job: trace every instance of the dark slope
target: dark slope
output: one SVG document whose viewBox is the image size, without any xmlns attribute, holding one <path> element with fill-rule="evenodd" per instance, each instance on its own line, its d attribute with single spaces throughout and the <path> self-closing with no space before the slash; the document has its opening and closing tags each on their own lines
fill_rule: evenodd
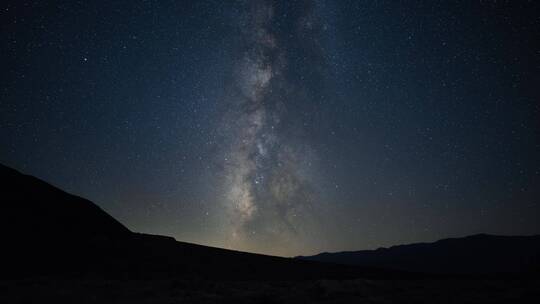
<svg viewBox="0 0 540 304">
<path fill-rule="evenodd" d="M 499 236 L 482 234 L 460 238 L 453 238 L 441 240 L 433 243 L 421 243 L 396 246 L 374 250 L 330 253 L 322 253 L 314 256 L 304 257 L 298 257 L 298 259 L 352 265 L 377 267 L 387 269 L 432 273 L 461 274 L 490 274 L 513 273 L 538 273 L 540 269 L 540 235 L 532 236 Z"/>
<path fill-rule="evenodd" d="M 3 235 L 2 248 L 7 255 L 2 260 L 2 276 L 12 277 L 19 276 L 59 274 L 107 276 L 136 278 L 141 277 L 169 277 L 231 279 L 280 279 L 378 277 L 404 276 L 400 273 L 304 261 L 246 253 L 179 242 L 169 237 L 133 233 L 90 201 L 67 193 L 40 180 L 0 165 L 2 208 L 1 218 Z"/>
<path fill-rule="evenodd" d="M 120 238 L 128 236 L 130 232 L 127 228 L 90 201 L 67 193 L 37 178 L 22 174 L 17 171 L 0 164 L 0 174 L 2 181 L 2 225 L 11 231 L 10 235 L 22 236 L 29 239 L 38 238 L 46 238 L 51 239 L 72 237 L 87 238 Z"/>
</svg>

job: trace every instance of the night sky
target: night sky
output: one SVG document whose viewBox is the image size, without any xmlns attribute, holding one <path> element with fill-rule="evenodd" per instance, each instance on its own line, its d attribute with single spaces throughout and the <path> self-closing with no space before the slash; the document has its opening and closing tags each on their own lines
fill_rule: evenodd
<svg viewBox="0 0 540 304">
<path fill-rule="evenodd" d="M 327 251 L 356 250 L 480 233 L 505 234 L 540 234 L 540 1 L 427 1 L 400 3 L 396 1 L 129 1 L 2 1 L 0 8 L 0 162 L 45 180 L 69 192 L 90 199 L 134 231 L 174 236 L 177 240 L 253 252 L 289 256 Z"/>
</svg>

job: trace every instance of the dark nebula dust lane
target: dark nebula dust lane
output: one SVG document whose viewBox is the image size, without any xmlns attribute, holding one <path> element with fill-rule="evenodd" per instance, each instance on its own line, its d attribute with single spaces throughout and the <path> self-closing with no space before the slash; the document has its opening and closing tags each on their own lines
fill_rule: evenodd
<svg viewBox="0 0 540 304">
<path fill-rule="evenodd" d="M 327 251 L 358 250 L 482 233 L 506 235 L 540 234 L 540 150 L 539 105 L 540 61 L 538 1 L 407 2 L 383 1 L 85 1 L 5 1 L 0 3 L 0 163 L 42 179 L 66 191 L 88 198 L 133 231 L 172 236 L 182 241 L 246 251 L 285 256 L 306 255 Z"/>
</svg>

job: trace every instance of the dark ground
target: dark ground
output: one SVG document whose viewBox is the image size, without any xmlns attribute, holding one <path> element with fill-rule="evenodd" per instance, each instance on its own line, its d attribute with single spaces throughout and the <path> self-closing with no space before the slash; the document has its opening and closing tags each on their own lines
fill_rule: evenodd
<svg viewBox="0 0 540 304">
<path fill-rule="evenodd" d="M 540 299 L 540 280 L 491 280 L 457 279 L 381 280 L 356 279 L 352 280 L 262 281 L 223 281 L 167 279 L 151 280 L 107 280 L 92 278 L 63 279 L 42 277 L 40 278 L 0 281 L 0 303 L 217 303 L 349 303 L 353 302 L 360 303 L 537 303 Z"/>
</svg>

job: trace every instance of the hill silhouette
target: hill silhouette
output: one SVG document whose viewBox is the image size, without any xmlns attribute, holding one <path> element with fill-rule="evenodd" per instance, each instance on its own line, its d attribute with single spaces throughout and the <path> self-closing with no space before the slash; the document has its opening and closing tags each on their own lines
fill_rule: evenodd
<svg viewBox="0 0 540 304">
<path fill-rule="evenodd" d="M 461 238 L 452 238 L 440 240 L 432 243 L 420 243 L 395 246 L 388 248 L 380 248 L 376 250 L 370 250 L 328 253 L 323 253 L 313 256 L 299 257 L 297 259 L 333 263 L 348 265 L 379 267 L 379 268 L 429 273 L 460 274 L 471 274 L 538 273 L 540 269 L 540 235 L 530 236 L 500 236 L 484 234 L 479 234 Z"/>
<path fill-rule="evenodd" d="M 5 256 L 2 275 L 9 277 L 18 276 L 60 274 L 143 277 L 172 277 L 217 279 L 262 280 L 378 278 L 408 278 L 436 274 L 482 274 L 537 273 L 539 269 L 540 236 L 524 236 L 516 237 L 479 235 L 456 239 L 447 239 L 436 242 L 396 246 L 386 249 L 321 254 L 309 257 L 283 258 L 216 248 L 176 241 L 173 237 L 143 234 L 131 231 L 89 200 L 65 192 L 37 178 L 20 173 L 0 164 L 0 177 L 2 181 L 2 203 L 1 228 L 4 233 L 3 248 Z"/>
<path fill-rule="evenodd" d="M 190 278 L 235 279 L 284 279 L 336 278 L 400 276 L 404 274 L 373 269 L 335 265 L 247 253 L 180 242 L 171 237 L 144 234 L 132 232 L 89 200 L 67 193 L 37 178 L 20 173 L 13 169 L 0 165 L 0 175 L 2 182 L 3 209 L 1 223 L 5 235 L 3 247 L 8 256 L 4 260 L 3 275 L 10 277 L 17 276 L 59 274 L 94 275 L 141 277 L 170 276 Z"/>
<path fill-rule="evenodd" d="M 3 223 L 12 233 L 8 234 L 34 241 L 45 239 L 52 241 L 75 237 L 88 239 L 99 238 L 115 239 L 128 237 L 131 232 L 124 226 L 93 203 L 83 198 L 69 194 L 41 180 L 31 176 L 22 174 L 13 169 L 0 165 L 0 174 L 3 181 Z"/>
</svg>

